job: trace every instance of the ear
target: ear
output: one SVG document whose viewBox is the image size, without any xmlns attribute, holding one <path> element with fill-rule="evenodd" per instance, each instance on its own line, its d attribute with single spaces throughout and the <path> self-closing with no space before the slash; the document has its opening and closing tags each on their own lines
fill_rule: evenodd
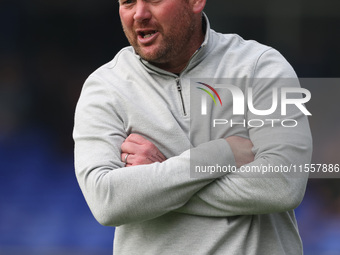
<svg viewBox="0 0 340 255">
<path fill-rule="evenodd" d="M 192 6 L 193 12 L 197 14 L 202 12 L 206 4 L 206 0 L 189 0 L 192 2 Z"/>
</svg>

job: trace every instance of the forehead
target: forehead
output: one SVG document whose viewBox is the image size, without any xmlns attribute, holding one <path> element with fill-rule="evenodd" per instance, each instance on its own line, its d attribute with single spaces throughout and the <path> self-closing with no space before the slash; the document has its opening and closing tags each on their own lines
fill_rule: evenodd
<svg viewBox="0 0 340 255">
<path fill-rule="evenodd" d="M 127 3 L 132 3 L 140 1 L 144 2 L 148 3 L 147 2 L 151 3 L 166 2 L 172 1 L 173 2 L 187 2 L 190 0 L 118 0 L 119 5 L 120 4 Z"/>
</svg>

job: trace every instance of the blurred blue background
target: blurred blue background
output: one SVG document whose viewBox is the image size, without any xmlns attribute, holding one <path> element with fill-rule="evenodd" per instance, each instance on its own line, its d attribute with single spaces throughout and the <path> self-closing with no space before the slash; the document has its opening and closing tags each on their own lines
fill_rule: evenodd
<svg viewBox="0 0 340 255">
<path fill-rule="evenodd" d="M 111 60 L 120 48 L 127 45 L 118 17 L 118 5 L 117 1 L 61 0 L 0 0 L 0 251 L 0 255 L 29 254 L 97 255 L 111 254 L 114 229 L 100 226 L 93 218 L 80 191 L 74 175 L 72 130 L 74 109 L 83 83 L 87 76 L 99 66 Z M 318 1 L 314 0 L 257 1 L 216 0 L 208 1 L 206 11 L 215 30 L 228 33 L 237 33 L 246 39 L 253 39 L 278 49 L 294 67 L 300 77 L 340 77 L 340 2 L 333 0 Z M 310 179 L 304 201 L 296 211 L 306 255 L 340 255 L 340 179 Z M 313 98 L 306 106 L 314 114 L 310 119 L 314 140 L 313 163 L 340 163 L 339 155 L 340 145 L 339 103 L 340 87 L 325 88 L 321 85 L 308 88 Z"/>
</svg>

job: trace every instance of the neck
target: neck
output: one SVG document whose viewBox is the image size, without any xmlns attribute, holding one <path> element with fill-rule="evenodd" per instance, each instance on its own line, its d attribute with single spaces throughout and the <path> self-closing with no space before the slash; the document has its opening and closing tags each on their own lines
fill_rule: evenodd
<svg viewBox="0 0 340 255">
<path fill-rule="evenodd" d="M 159 63 L 151 63 L 156 66 L 166 71 L 178 74 L 182 72 L 187 66 L 192 57 L 202 44 L 204 40 L 205 36 L 205 25 L 203 26 L 202 20 L 204 20 L 205 19 L 201 19 L 198 23 L 199 25 L 197 27 L 196 32 L 192 34 L 189 38 L 186 49 L 177 56 L 175 56 L 171 59 L 170 60 L 169 58 L 167 62 Z"/>
</svg>

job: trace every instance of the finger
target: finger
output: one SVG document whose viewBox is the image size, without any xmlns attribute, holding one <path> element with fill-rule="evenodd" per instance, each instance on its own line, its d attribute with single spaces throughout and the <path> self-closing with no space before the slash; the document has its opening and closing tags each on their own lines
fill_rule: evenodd
<svg viewBox="0 0 340 255">
<path fill-rule="evenodd" d="M 125 166 L 129 165 L 131 166 L 133 164 L 134 160 L 134 155 L 132 154 L 126 153 L 122 153 L 121 156 L 121 161 L 127 165 Z"/>
<path fill-rule="evenodd" d="M 124 161 L 128 161 L 127 160 L 129 153 L 122 153 L 121 156 L 121 161 L 124 163 L 128 163 Z"/>
<path fill-rule="evenodd" d="M 121 146 L 121 151 L 122 153 L 126 153 L 135 154 L 138 150 L 140 145 L 136 144 L 137 143 L 129 142 L 125 141 Z"/>
</svg>

